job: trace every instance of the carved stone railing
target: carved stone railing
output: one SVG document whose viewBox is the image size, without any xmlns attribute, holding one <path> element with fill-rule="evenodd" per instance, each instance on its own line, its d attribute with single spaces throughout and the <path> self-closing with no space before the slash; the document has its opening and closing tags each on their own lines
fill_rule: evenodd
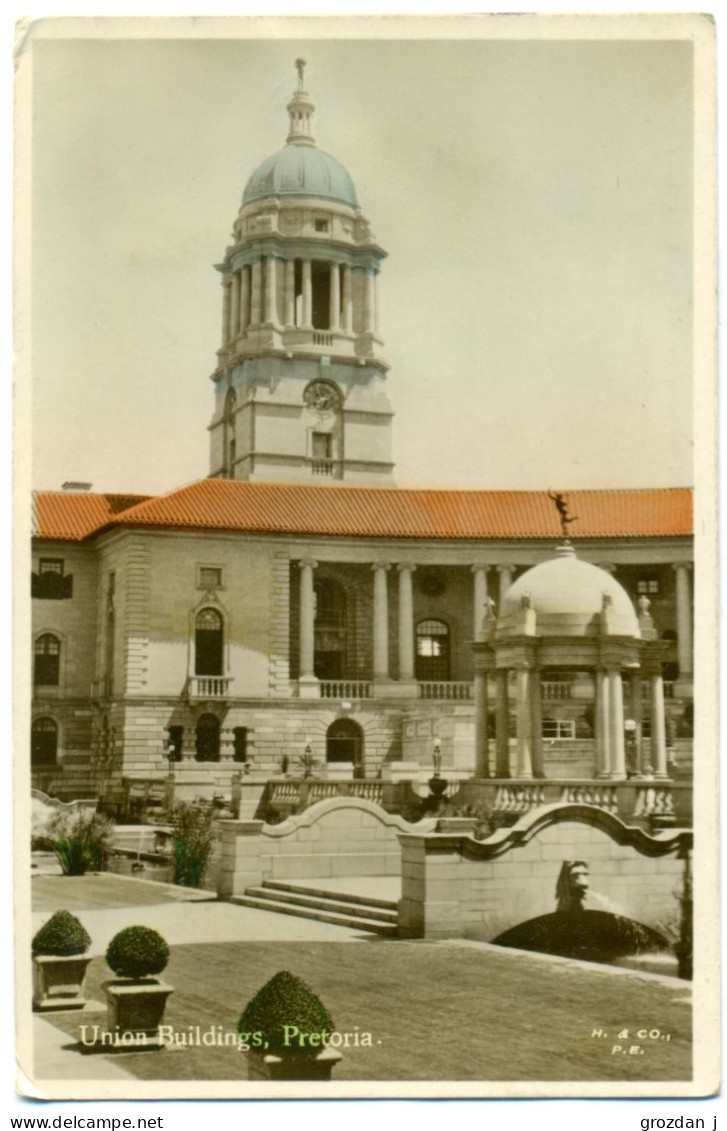
<svg viewBox="0 0 727 1131">
<path fill-rule="evenodd" d="M 559 681 L 541 681 L 542 701 L 568 701 L 571 697 L 571 681 L 557 680 Z"/>
<path fill-rule="evenodd" d="M 673 791 L 669 788 L 651 783 L 637 787 L 636 803 L 634 809 L 633 817 L 660 817 L 673 818 L 675 814 Z"/>
<path fill-rule="evenodd" d="M 320 779 L 292 779 L 269 781 L 267 795 L 263 800 L 263 804 L 277 809 L 280 814 L 284 816 L 290 811 L 300 812 L 316 802 L 338 797 L 354 797 L 381 804 L 384 787 L 384 783 L 377 780 L 328 781 Z"/>
<path fill-rule="evenodd" d="M 616 787 L 595 781 L 582 783 L 570 783 L 563 786 L 559 799 L 562 804 L 586 804 L 598 806 L 614 814 L 618 814 L 618 802 Z"/>
<path fill-rule="evenodd" d="M 499 785 L 495 792 L 493 808 L 495 812 L 525 813 L 548 803 L 544 787 L 540 783 L 524 784 L 508 783 Z"/>
<path fill-rule="evenodd" d="M 370 681 L 362 680 L 343 680 L 322 680 L 320 684 L 320 695 L 322 699 L 358 700 L 372 698 L 372 686 Z"/>
<path fill-rule="evenodd" d="M 229 687 L 232 682 L 232 677 L 222 676 L 195 676 L 189 678 L 187 690 L 189 699 L 222 699 L 227 697 L 229 693 Z"/>
<path fill-rule="evenodd" d="M 427 700 L 468 701 L 473 699 L 473 685 L 471 681 L 419 681 L 419 698 Z"/>
</svg>

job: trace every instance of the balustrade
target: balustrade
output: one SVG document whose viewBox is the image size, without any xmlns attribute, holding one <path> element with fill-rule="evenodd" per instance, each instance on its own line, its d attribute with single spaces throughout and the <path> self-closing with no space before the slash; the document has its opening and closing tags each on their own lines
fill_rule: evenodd
<svg viewBox="0 0 727 1131">
<path fill-rule="evenodd" d="M 216 699 L 225 698 L 228 694 L 229 686 L 232 681 L 232 677 L 220 676 L 190 676 L 188 688 L 189 699 Z"/>
<path fill-rule="evenodd" d="M 332 681 L 321 681 L 320 687 L 321 699 L 334 699 L 355 700 L 371 698 L 372 693 L 371 682 L 363 680 L 336 680 Z"/>
<path fill-rule="evenodd" d="M 469 681 L 419 681 L 419 695 L 420 699 L 432 700 L 465 701 L 473 699 L 473 683 Z"/>
</svg>

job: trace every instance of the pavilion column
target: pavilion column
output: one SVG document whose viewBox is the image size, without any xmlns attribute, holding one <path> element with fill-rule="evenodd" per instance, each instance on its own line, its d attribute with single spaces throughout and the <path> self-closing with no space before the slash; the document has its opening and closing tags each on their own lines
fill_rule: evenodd
<svg viewBox="0 0 727 1131">
<path fill-rule="evenodd" d="M 373 564 L 374 578 L 373 652 L 374 656 L 374 681 L 388 681 L 389 677 L 388 620 L 388 596 L 387 573 L 390 568 L 388 563 L 377 562 Z"/>
<path fill-rule="evenodd" d="M 365 331 L 373 334 L 375 325 L 375 291 L 374 274 L 373 270 L 369 269 L 365 273 L 365 292 L 364 313 Z"/>
<path fill-rule="evenodd" d="M 231 307 L 230 317 L 231 337 L 234 339 L 239 332 L 240 324 L 240 271 L 235 271 L 232 276 Z"/>
<path fill-rule="evenodd" d="M 510 778 L 509 740 L 509 713 L 508 690 L 509 674 L 508 670 L 497 668 L 496 673 L 496 778 Z"/>
<path fill-rule="evenodd" d="M 663 675 L 659 672 L 652 672 L 650 681 L 651 687 L 651 762 L 656 778 L 668 778 L 664 696 Z"/>
<path fill-rule="evenodd" d="M 259 325 L 261 321 L 262 301 L 262 265 L 261 260 L 257 259 L 252 265 L 251 272 L 251 324 L 255 326 Z"/>
<path fill-rule="evenodd" d="M 640 669 L 634 669 L 629 672 L 629 711 L 630 717 L 636 724 L 635 736 L 636 746 L 636 753 L 634 769 L 636 773 L 642 773 L 642 755 L 643 709 L 642 674 Z"/>
<path fill-rule="evenodd" d="M 414 639 L 412 574 L 417 566 L 404 563 L 398 564 L 399 585 L 398 632 L 399 654 L 399 681 L 414 681 Z"/>
<path fill-rule="evenodd" d="M 532 766 L 533 776 L 537 778 L 545 778 L 543 758 L 542 729 L 541 675 L 539 668 L 533 668 L 530 674 L 531 724 L 532 740 Z"/>
<path fill-rule="evenodd" d="M 599 667 L 596 672 L 595 730 L 596 734 L 596 778 L 610 778 L 610 723 L 609 700 L 609 684 L 607 671 Z"/>
<path fill-rule="evenodd" d="M 353 327 L 352 310 L 352 269 L 347 263 L 343 267 L 342 296 L 342 329 L 346 332 L 350 333 Z"/>
<path fill-rule="evenodd" d="M 277 283 L 276 260 L 276 256 L 266 256 L 265 302 L 265 323 L 273 323 L 277 321 L 276 314 L 276 303 Z"/>
<path fill-rule="evenodd" d="M 483 625 L 485 614 L 485 608 L 488 597 L 487 578 L 487 567 L 482 565 L 473 565 L 471 568 L 473 576 L 473 602 L 474 606 L 473 623 L 473 641 L 481 641 L 485 635 Z"/>
<path fill-rule="evenodd" d="M 308 329 L 312 328 L 312 265 L 309 259 L 302 260 L 302 301 L 303 327 Z"/>
<path fill-rule="evenodd" d="M 499 603 L 498 608 L 501 608 L 504 598 L 512 584 L 514 570 L 514 566 L 498 566 L 497 568 L 499 575 Z"/>
<path fill-rule="evenodd" d="M 489 778 L 488 721 L 489 706 L 488 699 L 488 672 L 485 666 L 485 655 L 476 649 L 475 656 L 474 701 L 475 713 L 475 763 L 474 774 L 475 778 Z"/>
<path fill-rule="evenodd" d="M 232 280 L 226 277 L 223 281 L 223 313 L 222 336 L 222 345 L 225 346 L 231 337 L 231 310 Z"/>
<path fill-rule="evenodd" d="M 679 679 L 690 682 L 693 671 L 692 636 L 692 618 L 689 573 L 691 566 L 685 563 L 673 564 L 676 578 L 677 647 L 678 651 Z"/>
<path fill-rule="evenodd" d="M 607 674 L 609 685 L 609 692 L 610 768 L 610 778 L 618 780 L 626 779 L 623 697 L 623 685 L 620 669 L 610 669 Z"/>
<path fill-rule="evenodd" d="M 533 777 L 532 756 L 532 714 L 531 691 L 531 670 L 524 666 L 518 666 L 516 670 L 516 741 L 517 753 L 516 772 L 515 776 L 519 779 L 528 779 Z"/>
<path fill-rule="evenodd" d="M 335 331 L 340 329 L 341 297 L 340 290 L 340 268 L 338 264 L 332 264 L 330 271 L 330 304 L 329 325 L 331 330 Z"/>
<path fill-rule="evenodd" d="M 239 329 L 241 332 L 247 329 L 250 321 L 250 268 L 246 266 L 241 269 L 241 277 L 240 308 L 239 323 Z"/>
<path fill-rule="evenodd" d="M 290 259 L 285 262 L 285 325 L 290 326 L 295 326 L 295 259 Z"/>
<path fill-rule="evenodd" d="M 318 684 L 314 671 L 315 607 L 315 597 L 313 579 L 313 572 L 317 565 L 315 561 L 303 558 L 300 562 L 300 618 L 299 641 L 300 652 L 299 673 L 299 682 L 302 688 Z M 301 689 L 301 695 L 306 693 Z"/>
</svg>

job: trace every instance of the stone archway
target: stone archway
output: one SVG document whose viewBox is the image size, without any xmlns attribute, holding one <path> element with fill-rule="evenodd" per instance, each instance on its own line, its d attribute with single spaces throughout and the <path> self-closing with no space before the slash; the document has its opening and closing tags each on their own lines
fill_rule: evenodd
<svg viewBox="0 0 727 1131">
<path fill-rule="evenodd" d="M 326 760 L 328 764 L 337 762 L 352 763 L 354 767 L 354 776 L 359 777 L 363 776 L 364 756 L 364 734 L 361 726 L 352 719 L 342 718 L 334 721 L 329 727 L 326 733 Z"/>
</svg>

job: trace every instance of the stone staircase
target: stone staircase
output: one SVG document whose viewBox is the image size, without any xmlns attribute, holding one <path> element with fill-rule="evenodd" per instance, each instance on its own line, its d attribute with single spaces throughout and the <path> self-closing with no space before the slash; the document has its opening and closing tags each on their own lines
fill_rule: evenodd
<svg viewBox="0 0 727 1131">
<path fill-rule="evenodd" d="M 235 896 L 231 902 L 250 907 L 358 929 L 368 932 L 391 937 L 397 935 L 397 902 L 365 896 L 275 881 L 265 881 L 262 885 L 248 888 L 243 896 Z"/>
</svg>

